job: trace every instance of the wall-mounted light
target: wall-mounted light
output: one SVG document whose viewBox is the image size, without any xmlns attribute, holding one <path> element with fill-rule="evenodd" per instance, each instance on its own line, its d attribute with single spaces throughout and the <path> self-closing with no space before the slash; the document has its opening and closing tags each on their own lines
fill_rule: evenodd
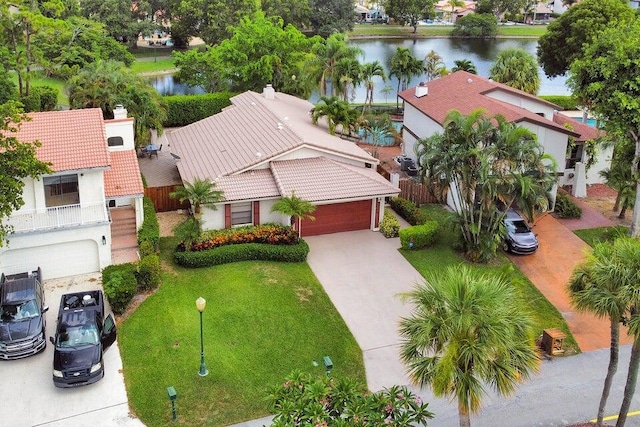
<svg viewBox="0 0 640 427">
<path fill-rule="evenodd" d="M 102 244 L 105 245 L 107 244 L 106 236 L 103 235 L 102 238 Z"/>
</svg>

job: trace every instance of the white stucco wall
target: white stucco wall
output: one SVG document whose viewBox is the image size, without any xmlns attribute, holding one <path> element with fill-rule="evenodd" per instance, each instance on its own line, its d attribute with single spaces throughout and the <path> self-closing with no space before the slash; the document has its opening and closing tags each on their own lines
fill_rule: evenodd
<svg viewBox="0 0 640 427">
<path fill-rule="evenodd" d="M 557 161 L 558 172 L 562 172 L 564 168 L 567 147 L 568 139 L 568 135 L 561 132 L 532 123 L 524 121 L 517 124 L 533 132 L 536 136 L 539 143 L 543 146 L 544 152 L 552 156 Z"/>
<path fill-rule="evenodd" d="M 110 137 L 119 136 L 123 138 L 123 146 L 108 147 L 110 151 L 118 151 L 131 150 L 135 149 L 134 136 L 134 122 L 132 118 L 123 119 L 107 120 L 104 122 L 107 140 Z"/>
<path fill-rule="evenodd" d="M 202 207 L 202 224 L 203 230 L 221 229 L 225 228 L 225 203 L 216 204 L 217 210 L 214 211 L 211 207 Z M 270 222 L 275 223 L 280 223 L 284 225 L 289 225 L 288 217 L 284 216 L 277 212 L 271 213 L 271 208 L 278 199 L 260 200 L 260 223 L 262 224 Z"/>
<path fill-rule="evenodd" d="M 89 170 L 91 171 L 74 172 L 72 171 L 67 173 L 48 175 L 49 176 L 71 175 L 75 174 L 78 175 L 79 196 L 81 204 L 86 204 L 98 202 L 105 202 L 104 193 L 103 170 Z M 43 179 L 36 179 L 26 178 L 23 193 L 23 199 L 25 203 L 17 212 L 19 212 L 36 209 L 46 209 L 44 183 Z"/>
<path fill-rule="evenodd" d="M 415 153 L 415 143 L 417 140 L 411 133 L 407 132 L 404 128 L 408 129 L 419 138 L 425 138 L 432 135 L 437 132 L 441 133 L 444 129 L 438 123 L 422 113 L 414 107 L 407 103 L 405 103 L 405 109 L 403 121 L 403 130 L 402 134 L 404 146 L 403 149 L 403 154 L 417 161 L 417 157 Z"/>
<path fill-rule="evenodd" d="M 554 108 L 543 102 L 528 98 L 519 96 L 510 92 L 499 90 L 496 90 L 486 93 L 486 96 L 495 99 L 503 101 L 513 105 L 518 106 L 534 113 L 543 113 L 545 118 L 549 120 L 553 120 Z"/>
</svg>

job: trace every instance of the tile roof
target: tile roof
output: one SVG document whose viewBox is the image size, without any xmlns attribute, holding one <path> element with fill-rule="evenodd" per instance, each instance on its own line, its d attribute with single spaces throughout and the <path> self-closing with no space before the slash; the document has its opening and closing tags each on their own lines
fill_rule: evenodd
<svg viewBox="0 0 640 427">
<path fill-rule="evenodd" d="M 282 195 L 291 195 L 294 190 L 296 195 L 310 202 L 332 201 L 379 196 L 396 195 L 401 191 L 380 175 L 374 169 L 352 166 L 322 157 L 315 157 L 302 159 L 275 161 L 271 162 L 271 169 L 277 185 Z"/>
<path fill-rule="evenodd" d="M 222 190 L 225 201 L 251 200 L 280 197 L 280 193 L 270 169 L 255 169 L 235 175 L 221 177 L 216 181 L 217 189 Z"/>
<path fill-rule="evenodd" d="M 576 139 L 576 141 L 584 142 L 590 140 L 592 140 L 605 135 L 604 131 L 600 130 L 574 119 L 559 112 L 555 112 L 553 117 L 553 121 L 558 124 L 563 126 L 566 124 L 570 125 L 572 130 L 580 135 Z"/>
<path fill-rule="evenodd" d="M 144 191 L 135 150 L 128 150 L 124 151 L 114 151 L 110 153 L 111 161 L 111 168 L 104 172 L 104 177 L 105 193 L 106 197 L 119 197 L 137 195 L 142 195 Z"/>
<path fill-rule="evenodd" d="M 574 135 L 574 133 L 560 125 L 529 110 L 488 96 L 491 92 L 500 91 L 541 103 L 557 109 L 560 107 L 527 93 L 476 75 L 463 71 L 457 71 L 446 76 L 427 82 L 428 94 L 419 98 L 415 96 L 415 87 L 398 93 L 401 98 L 441 125 L 448 113 L 452 110 L 458 110 L 461 114 L 466 115 L 479 108 L 483 108 L 489 116 L 502 115 L 507 121 L 516 123 L 526 121 L 567 134 Z"/>
<path fill-rule="evenodd" d="M 314 106 L 307 101 L 286 94 L 276 93 L 274 99 L 267 99 L 261 94 L 249 91 L 231 98 L 232 105 L 217 114 L 167 134 L 171 152 L 179 157 L 177 164 L 182 180 L 191 182 L 195 178 L 209 177 L 215 180 L 220 177 L 240 172 L 260 165 L 283 154 L 302 147 L 309 147 L 319 151 L 334 153 L 345 157 L 376 164 L 377 160 L 353 143 L 328 134 L 326 128 L 312 124 L 309 112 Z"/>
<path fill-rule="evenodd" d="M 42 161 L 51 163 L 54 171 L 59 172 L 82 169 L 103 168 L 109 166 L 109 155 L 101 110 L 97 108 L 61 111 L 29 113 L 30 121 L 23 121 L 19 130 L 15 135 L 22 142 L 40 141 L 42 145 L 37 149 L 37 158 Z"/>
</svg>

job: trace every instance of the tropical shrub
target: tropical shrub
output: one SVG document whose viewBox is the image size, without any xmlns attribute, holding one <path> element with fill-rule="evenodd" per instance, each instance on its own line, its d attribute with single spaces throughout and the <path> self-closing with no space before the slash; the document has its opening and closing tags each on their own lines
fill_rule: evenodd
<svg viewBox="0 0 640 427">
<path fill-rule="evenodd" d="M 200 241 L 196 242 L 191 245 L 191 252 L 203 251 L 227 245 L 241 244 L 246 243 L 262 243 L 272 245 L 292 245 L 298 242 L 298 232 L 291 227 L 278 224 L 263 224 L 261 225 L 240 227 L 217 230 L 213 230 L 202 233 Z M 178 246 L 179 251 L 185 251 L 184 243 Z"/>
<path fill-rule="evenodd" d="M 157 288 L 160 283 L 161 276 L 160 273 L 160 260 L 158 254 L 149 254 L 141 259 L 138 264 L 138 271 L 136 272 L 137 286 L 138 290 L 143 291 L 151 290 Z"/>
<path fill-rule="evenodd" d="M 385 207 L 384 217 L 380 225 L 380 231 L 386 238 L 390 238 L 397 237 L 400 228 L 400 224 L 397 218 L 393 214 L 391 210 Z"/>
<path fill-rule="evenodd" d="M 135 294 L 137 286 L 136 274 L 136 266 L 132 263 L 114 265 L 108 266 L 102 270 L 102 278 L 104 293 L 108 300 L 113 312 L 117 314 L 123 313 Z"/>
<path fill-rule="evenodd" d="M 559 218 L 580 218 L 582 214 L 582 210 L 568 195 L 564 193 L 558 192 L 557 194 L 555 206 L 555 212 Z"/>
<path fill-rule="evenodd" d="M 198 95 L 186 95 L 166 96 L 162 98 L 166 103 L 168 108 L 166 121 L 163 124 L 164 127 L 174 127 L 185 126 L 211 116 L 218 113 L 224 108 L 231 104 L 230 97 L 235 94 L 224 92 L 213 93 Z"/>
<path fill-rule="evenodd" d="M 406 228 L 399 231 L 401 246 L 404 249 L 419 249 L 427 247 L 433 244 L 438 238 L 439 225 L 437 221 L 427 221 L 426 223 Z"/>
<path fill-rule="evenodd" d="M 159 224 L 153 203 L 151 199 L 144 196 L 143 203 L 144 220 L 138 232 L 138 245 L 142 245 L 142 243 L 146 241 L 151 243 L 154 252 L 159 251 L 159 237 L 160 231 Z M 149 250 L 146 246 L 145 248 L 145 252 Z"/>
<path fill-rule="evenodd" d="M 286 245 L 254 243 L 235 244 L 217 247 L 213 249 L 199 251 L 195 252 L 177 251 L 174 252 L 174 259 L 177 264 L 189 268 L 204 267 L 240 261 L 251 260 L 261 260 L 287 262 L 301 262 L 305 261 L 309 251 L 309 247 L 305 241 L 300 239 L 298 243 Z"/>
<path fill-rule="evenodd" d="M 412 225 L 418 225 L 424 223 L 427 219 L 425 214 L 421 211 L 417 205 L 409 200 L 399 197 L 395 197 L 390 200 L 390 205 L 392 209 L 408 222 Z"/>
<path fill-rule="evenodd" d="M 459 18 L 456 22 L 451 35 L 462 37 L 487 38 L 496 36 L 498 31 L 496 18 L 493 14 L 487 13 L 473 13 Z"/>
</svg>

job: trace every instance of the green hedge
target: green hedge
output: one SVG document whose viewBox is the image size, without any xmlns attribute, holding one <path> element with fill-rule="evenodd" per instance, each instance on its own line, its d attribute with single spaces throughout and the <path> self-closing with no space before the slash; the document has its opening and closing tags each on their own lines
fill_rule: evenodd
<svg viewBox="0 0 640 427">
<path fill-rule="evenodd" d="M 549 95 L 541 95 L 540 98 L 547 101 L 557 105 L 563 110 L 578 110 L 578 105 L 576 99 L 571 96 Z"/>
<path fill-rule="evenodd" d="M 104 292 L 114 313 L 119 314 L 123 313 L 135 294 L 137 289 L 136 268 L 135 264 L 130 263 L 114 265 L 105 267 L 102 271 L 102 279 Z"/>
<path fill-rule="evenodd" d="M 223 92 L 198 95 L 185 95 L 167 96 L 163 97 L 168 107 L 167 119 L 163 124 L 164 127 L 174 127 L 185 126 L 203 119 L 218 113 L 224 108 L 231 104 L 230 97 L 234 96 L 234 93 Z"/>
<path fill-rule="evenodd" d="M 404 249 L 419 249 L 430 246 L 437 240 L 439 228 L 439 225 L 437 221 L 427 221 L 426 223 L 406 228 L 399 231 L 401 246 Z"/>
<path fill-rule="evenodd" d="M 233 245 L 228 245 L 204 251 L 194 252 L 184 252 L 178 251 L 174 252 L 174 258 L 176 263 L 184 267 L 191 268 L 204 267 L 240 261 L 251 260 L 261 260 L 291 262 L 302 262 L 306 260 L 309 250 L 307 243 L 302 239 L 296 245 L 276 245 L 253 243 L 249 243 Z"/>
<path fill-rule="evenodd" d="M 582 214 L 582 210 L 566 193 L 557 192 L 555 207 L 554 211 L 558 217 L 563 218 L 580 218 Z"/>
<path fill-rule="evenodd" d="M 159 250 L 159 237 L 160 231 L 158 220 L 152 200 L 148 197 L 144 197 L 143 202 L 144 219 L 142 225 L 138 231 L 138 245 L 143 248 L 146 254 L 149 252 L 149 242 L 155 253 Z"/>
<path fill-rule="evenodd" d="M 408 222 L 412 225 L 416 225 L 423 224 L 427 219 L 426 214 L 422 211 L 419 208 L 416 204 L 406 199 L 399 197 L 395 197 L 390 200 L 390 205 L 392 209 Z"/>
<path fill-rule="evenodd" d="M 158 287 L 160 283 L 161 274 L 160 273 L 160 260 L 158 254 L 150 254 L 143 257 L 138 263 L 138 270 L 136 273 L 138 291 L 146 291 L 154 289 Z"/>
<path fill-rule="evenodd" d="M 398 220 L 390 209 L 385 208 L 384 212 L 384 216 L 382 221 L 380 225 L 380 231 L 384 236 L 388 238 L 392 238 L 397 237 L 400 229 L 400 224 Z"/>
</svg>

